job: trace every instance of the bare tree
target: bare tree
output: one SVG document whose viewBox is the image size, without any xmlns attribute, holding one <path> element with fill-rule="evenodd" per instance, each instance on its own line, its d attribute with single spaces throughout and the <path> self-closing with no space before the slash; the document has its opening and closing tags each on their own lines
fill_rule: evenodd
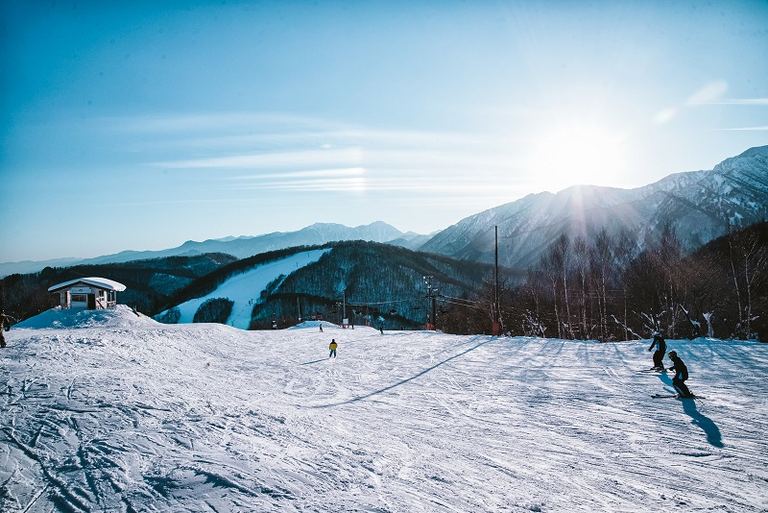
<svg viewBox="0 0 768 513">
<path fill-rule="evenodd" d="M 628 267 L 635 255 L 637 246 L 637 241 L 630 231 L 626 229 L 622 229 L 616 237 L 615 250 L 615 259 L 621 275 L 620 279 L 622 291 L 623 322 L 622 325 L 624 332 L 624 340 L 629 340 L 630 331 L 628 327 L 627 283 L 623 276 L 624 270 Z"/>
<path fill-rule="evenodd" d="M 738 326 L 743 325 L 743 313 L 741 299 L 741 294 L 736 269 L 734 249 L 734 234 L 730 223 L 728 223 L 728 235 L 727 235 L 729 255 L 729 260 L 731 271 L 731 275 L 733 282 L 737 302 L 738 320 Z"/>
<path fill-rule="evenodd" d="M 556 246 L 552 245 L 541 263 L 541 269 L 543 273 L 547 278 L 552 288 L 553 305 L 555 320 L 557 327 L 558 338 L 562 338 L 562 329 L 558 306 L 558 290 L 559 272 L 561 267 L 559 257 Z"/>
<path fill-rule="evenodd" d="M 736 241 L 737 248 L 743 264 L 743 277 L 745 298 L 744 311 L 743 315 L 740 314 L 741 330 L 744 337 L 748 339 L 755 338 L 752 332 L 753 310 L 753 301 L 752 292 L 755 281 L 766 269 L 768 261 L 768 248 L 755 232 L 742 232 L 737 236 Z"/>
<path fill-rule="evenodd" d="M 573 339 L 575 338 L 572 326 L 573 326 L 570 305 L 568 282 L 569 270 L 571 257 L 570 250 L 570 240 L 565 233 L 561 235 L 554 244 L 554 252 L 559 267 L 560 279 L 562 283 L 563 299 L 566 312 L 566 325 L 569 337 Z"/>
<path fill-rule="evenodd" d="M 582 339 L 588 338 L 589 333 L 587 319 L 587 302 L 588 286 L 589 264 L 589 247 L 586 241 L 583 237 L 579 236 L 573 241 L 573 259 L 580 289 L 579 301 L 580 330 Z"/>
<path fill-rule="evenodd" d="M 613 261 L 612 246 L 612 240 L 606 229 L 602 229 L 596 236 L 594 245 L 592 246 L 591 257 L 591 264 L 598 302 L 598 312 L 600 328 L 600 338 L 604 341 L 609 339 L 607 316 L 607 288 L 609 269 Z"/>
</svg>

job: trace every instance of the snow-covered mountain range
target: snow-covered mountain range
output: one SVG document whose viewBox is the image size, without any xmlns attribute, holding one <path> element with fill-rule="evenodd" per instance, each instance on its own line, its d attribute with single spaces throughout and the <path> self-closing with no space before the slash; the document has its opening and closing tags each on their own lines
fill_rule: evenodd
<svg viewBox="0 0 768 513">
<path fill-rule="evenodd" d="M 191 256 L 209 253 L 225 253 L 242 259 L 256 254 L 297 246 L 324 244 L 330 242 L 346 240 L 363 240 L 377 242 L 388 242 L 412 249 L 426 241 L 427 237 L 413 232 L 403 232 L 384 222 L 378 221 L 369 224 L 353 227 L 332 223 L 316 223 L 293 232 L 274 232 L 257 236 L 226 237 L 201 241 L 187 241 L 179 246 L 163 250 L 151 251 L 126 250 L 118 253 L 83 259 L 66 258 L 42 261 L 31 261 L 0 263 L 0 277 L 18 273 L 30 273 L 39 271 L 48 266 L 66 266 L 117 263 L 174 256 Z"/>
<path fill-rule="evenodd" d="M 126 251 L 87 259 L 63 258 L 53 260 L 0 263 L 0 278 L 10 274 L 38 272 L 47 266 L 116 263 L 173 256 L 190 256 L 208 253 L 223 253 L 243 258 L 273 250 L 347 240 L 362 240 L 387 243 L 415 250 L 441 254 L 461 259 L 489 262 L 493 259 L 493 226 L 499 225 L 501 263 L 511 267 L 524 268 L 536 263 L 549 245 L 562 234 L 589 236 L 604 228 L 613 235 L 624 228 L 636 236 L 640 245 L 649 238 L 654 239 L 667 223 L 674 227 L 686 250 L 692 250 L 727 232 L 728 226 L 743 227 L 768 218 L 768 145 L 750 149 L 717 165 L 712 170 L 675 173 L 644 187 L 625 189 L 587 185 L 573 186 L 556 193 L 542 192 L 475 214 L 435 234 L 425 235 L 401 231 L 382 221 L 354 227 L 330 223 L 317 223 L 294 232 L 274 232 L 257 236 L 226 237 L 201 241 L 188 241 L 174 248 L 155 251 Z"/>
<path fill-rule="evenodd" d="M 727 232 L 729 224 L 736 227 L 745 226 L 765 219 L 768 215 L 768 145 L 750 149 L 715 166 L 713 170 L 678 173 L 643 187 L 626 189 L 592 186 L 574 186 L 556 193 L 543 192 L 475 214 L 440 232 L 418 249 L 468 260 L 491 261 L 494 253 L 494 225 L 499 225 L 500 247 L 500 262 L 511 267 L 526 267 L 536 263 L 548 246 L 562 234 L 589 236 L 604 228 L 612 235 L 625 228 L 636 236 L 639 244 L 658 235 L 662 227 L 668 223 L 673 226 L 685 249 L 692 250 Z"/>
</svg>

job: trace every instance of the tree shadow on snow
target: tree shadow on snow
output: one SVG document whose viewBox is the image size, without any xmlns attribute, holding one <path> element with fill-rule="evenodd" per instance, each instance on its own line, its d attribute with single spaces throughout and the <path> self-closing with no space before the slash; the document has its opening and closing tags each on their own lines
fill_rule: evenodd
<svg viewBox="0 0 768 513">
<path fill-rule="evenodd" d="M 479 343 L 461 352 L 439 362 L 425 369 L 410 377 L 401 380 L 393 384 L 373 392 L 347 400 L 335 403 L 321 405 L 311 406 L 311 408 L 328 408 L 352 403 L 367 399 L 371 397 L 391 390 L 397 387 L 413 380 L 431 371 L 440 366 L 464 355 L 486 344 L 497 339 L 494 338 L 489 338 L 489 339 Z M 482 336 L 477 336 L 476 339 Z"/>
<path fill-rule="evenodd" d="M 683 407 L 683 411 L 692 419 L 692 423 L 704 431 L 708 442 L 712 445 L 720 448 L 724 446 L 720 430 L 712 420 L 698 411 L 694 398 L 685 398 L 681 400 Z M 659 379 L 666 385 L 673 388 L 672 379 L 665 373 L 659 374 Z"/>
</svg>

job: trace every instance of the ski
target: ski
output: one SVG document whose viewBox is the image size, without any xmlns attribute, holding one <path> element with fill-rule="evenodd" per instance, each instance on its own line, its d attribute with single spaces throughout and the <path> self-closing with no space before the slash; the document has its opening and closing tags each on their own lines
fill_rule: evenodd
<svg viewBox="0 0 768 513">
<path fill-rule="evenodd" d="M 652 394 L 651 397 L 656 399 L 665 398 L 673 398 L 681 400 L 691 399 L 702 400 L 706 398 L 699 396 L 695 396 L 682 397 L 677 394 L 672 395 Z"/>
</svg>

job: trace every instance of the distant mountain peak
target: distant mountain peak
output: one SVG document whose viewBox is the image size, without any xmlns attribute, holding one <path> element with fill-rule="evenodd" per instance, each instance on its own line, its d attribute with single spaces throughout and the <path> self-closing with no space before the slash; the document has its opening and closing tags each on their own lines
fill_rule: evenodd
<svg viewBox="0 0 768 513">
<path fill-rule="evenodd" d="M 33 262 L 0 264 L 0 277 L 16 272 L 35 272 L 43 269 L 47 264 L 56 265 L 64 265 L 117 263 L 154 258 L 184 255 L 197 255 L 205 253 L 221 253 L 243 258 L 264 252 L 304 245 L 320 245 L 330 242 L 348 240 L 364 240 L 383 243 L 402 237 L 403 233 L 394 227 L 382 221 L 375 221 L 368 224 L 352 227 L 337 223 L 326 223 L 318 222 L 299 230 L 287 232 L 273 232 L 255 236 L 230 236 L 200 241 L 188 240 L 176 247 L 157 251 L 142 251 L 126 250 L 118 253 L 85 259 L 62 259 L 37 263 Z"/>
<path fill-rule="evenodd" d="M 765 146 L 760 146 L 752 147 L 746 150 L 740 154 L 732 158 L 750 158 L 762 156 L 764 157 L 768 157 L 768 145 L 763 145 Z"/>
<path fill-rule="evenodd" d="M 493 257 L 493 226 L 497 224 L 504 237 L 500 257 L 503 264 L 514 267 L 526 267 L 537 263 L 550 244 L 562 234 L 587 236 L 603 229 L 613 234 L 625 229 L 636 235 L 641 245 L 647 237 L 655 238 L 660 227 L 672 223 L 685 248 L 691 250 L 723 234 L 729 225 L 744 226 L 760 221 L 768 215 L 768 146 L 759 146 L 745 151 L 716 165 L 712 170 L 675 173 L 649 185 L 630 189 L 589 185 L 572 186 L 553 194 L 548 192 L 528 195 L 518 200 L 495 207 L 470 216 L 435 235 L 419 249 L 465 259 L 491 261 Z"/>
</svg>

